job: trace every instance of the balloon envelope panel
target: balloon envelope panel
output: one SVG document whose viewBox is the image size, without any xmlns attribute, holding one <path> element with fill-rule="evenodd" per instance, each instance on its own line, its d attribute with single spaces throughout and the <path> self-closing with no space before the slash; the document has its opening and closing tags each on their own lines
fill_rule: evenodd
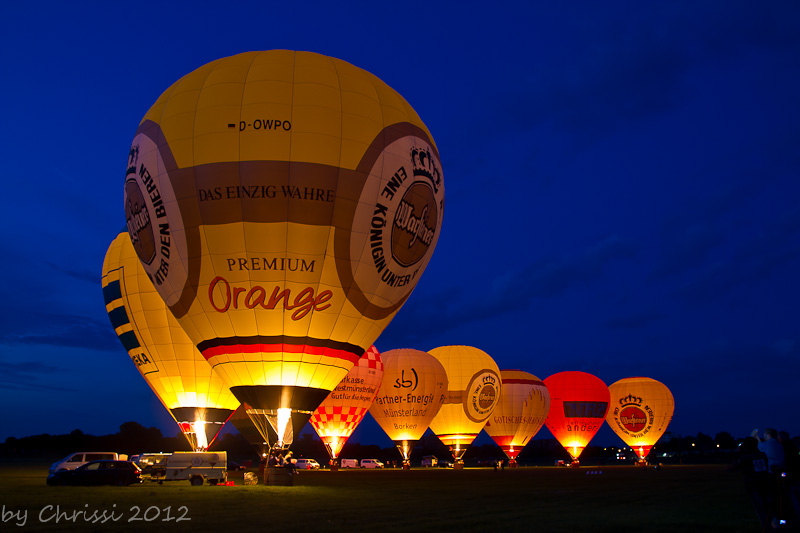
<svg viewBox="0 0 800 533">
<path fill-rule="evenodd" d="M 609 408 L 609 390 L 603 381 L 588 373 L 576 371 L 565 371 L 545 378 L 544 382 L 550 394 L 551 406 L 545 423 L 547 427 L 575 461 L 583 450 L 601 427 Z"/>
<path fill-rule="evenodd" d="M 538 432 L 544 423 L 550 408 L 550 396 L 546 386 L 539 378 L 532 374 L 517 370 L 501 370 L 502 387 L 499 402 L 485 426 L 485 430 L 510 459 L 514 460 L 519 453 Z"/>
<path fill-rule="evenodd" d="M 312 414 L 310 422 L 327 449 L 332 459 L 336 459 L 341 450 L 372 404 L 379 390 L 383 376 L 383 365 L 380 353 L 373 345 L 364 354 L 348 373 L 342 381 Z"/>
<path fill-rule="evenodd" d="M 440 233 L 444 204 L 444 189 L 438 152 L 428 130 L 407 102 L 377 77 L 343 61 L 313 53 L 275 50 L 242 54 L 214 61 L 181 78 L 162 94 L 142 120 L 131 147 L 125 185 L 126 221 L 138 254 L 157 290 L 206 358 L 240 399 L 259 410 L 291 409 L 309 415 L 339 383 L 405 302 L 429 262 Z"/>
<path fill-rule="evenodd" d="M 481 431 L 498 403 L 501 391 L 501 381 L 499 368 L 493 359 L 485 352 L 477 348 L 466 346 L 446 346 L 433 349 L 428 352 L 441 362 L 447 373 L 448 383 L 448 393 L 444 404 L 432 422 L 430 428 L 444 444 L 450 447 L 458 459 Z"/>
<path fill-rule="evenodd" d="M 674 411 L 674 398 L 671 392 L 663 383 L 648 377 L 631 377 L 622 379 L 609 386 L 611 406 L 606 418 L 609 425 L 620 438 L 637 453 L 640 459 L 644 460 L 652 448 L 665 431 L 672 418 Z"/>
<path fill-rule="evenodd" d="M 375 400 L 369 410 L 375 420 L 393 441 L 416 441 L 421 438 L 440 409 L 448 388 L 447 376 L 444 368 L 438 360 L 426 352 L 413 349 L 396 349 L 383 352 L 384 372 L 383 382 Z"/>
<path fill-rule="evenodd" d="M 105 256 L 102 273 L 102 288 L 107 312 L 117 335 L 137 368 L 156 395 L 170 412 L 195 448 L 206 448 L 239 403 L 229 389 L 210 367 L 169 311 L 142 267 L 127 234 L 122 232 L 112 242 Z M 196 430 L 202 430 L 204 434 L 198 435 Z"/>
</svg>

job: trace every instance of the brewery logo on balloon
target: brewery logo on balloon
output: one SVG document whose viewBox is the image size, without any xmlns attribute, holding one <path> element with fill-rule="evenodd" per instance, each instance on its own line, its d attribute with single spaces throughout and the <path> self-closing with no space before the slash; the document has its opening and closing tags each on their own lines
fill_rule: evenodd
<svg viewBox="0 0 800 533">
<path fill-rule="evenodd" d="M 618 400 L 621 406 L 615 407 L 613 415 L 621 429 L 635 437 L 640 437 L 649 431 L 652 427 L 654 416 L 651 408 L 648 405 L 642 406 L 643 399 L 632 394 Z"/>
<path fill-rule="evenodd" d="M 501 381 L 498 375 L 490 369 L 484 369 L 475 374 L 469 382 L 464 399 L 464 407 L 467 417 L 474 422 L 481 422 L 487 419 L 494 409 L 499 400 L 498 386 Z"/>
<path fill-rule="evenodd" d="M 159 148 L 150 136 L 141 132 L 135 137 L 130 150 L 124 188 L 124 205 L 127 228 L 136 252 L 142 263 L 148 276 L 157 288 L 163 285 L 169 280 L 171 284 L 179 286 L 186 282 L 187 274 L 184 266 L 178 259 L 187 249 L 181 216 L 172 216 L 167 210 L 178 210 L 174 192 L 168 179 L 164 179 L 157 173 L 165 171 L 165 159 L 170 160 L 171 156 L 163 157 Z M 167 305 L 174 303 L 175 297 L 167 300 Z M 165 144 L 164 149 L 170 150 Z"/>
<path fill-rule="evenodd" d="M 416 135 L 407 135 L 390 142 L 376 159 L 369 173 L 381 177 L 376 201 L 374 189 L 364 188 L 355 214 L 354 227 L 366 227 L 350 244 L 351 252 L 375 267 L 361 280 L 364 286 L 380 288 L 375 292 L 394 305 L 404 299 L 426 265 L 438 237 L 437 231 L 440 226 L 443 197 L 441 168 L 435 149 L 426 141 Z"/>
</svg>

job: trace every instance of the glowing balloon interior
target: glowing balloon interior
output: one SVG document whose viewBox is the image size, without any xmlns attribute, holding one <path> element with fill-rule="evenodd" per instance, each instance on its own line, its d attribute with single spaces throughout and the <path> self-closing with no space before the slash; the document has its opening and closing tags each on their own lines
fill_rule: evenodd
<svg viewBox="0 0 800 533">
<path fill-rule="evenodd" d="M 550 394 L 551 406 L 545 424 L 553 435 L 571 456 L 573 461 L 577 461 L 583 451 L 602 425 L 609 408 L 609 389 L 602 380 L 588 373 L 575 371 L 559 372 L 545 379 L 544 382 Z"/>
<path fill-rule="evenodd" d="M 669 389 L 662 383 L 653 379 L 644 377 L 632 377 L 622 379 L 609 386 L 611 406 L 606 418 L 609 425 L 620 438 L 637 453 L 640 461 L 644 461 L 651 449 L 663 434 L 672 418 L 674 410 L 674 398 Z"/>
<path fill-rule="evenodd" d="M 270 432 L 279 447 L 287 447 L 312 414 L 372 344 L 407 299 L 429 262 L 440 234 L 444 205 L 444 185 L 438 151 L 427 128 L 408 103 L 377 77 L 344 61 L 308 52 L 277 50 L 245 53 L 211 62 L 178 80 L 162 94 L 141 121 L 130 150 L 124 190 L 124 202 L 129 234 L 144 268 L 164 301 L 208 362 L 243 403 L 266 439 Z"/>
<path fill-rule="evenodd" d="M 311 416 L 310 423 L 326 447 L 333 463 L 337 458 L 341 450 L 372 404 L 380 388 L 383 375 L 383 365 L 380 352 L 372 345 L 348 373 L 342 381 L 327 397 Z"/>
<path fill-rule="evenodd" d="M 446 397 L 448 386 L 446 371 L 440 362 L 429 353 L 413 349 L 394 349 L 383 353 L 384 373 L 379 393 L 369 410 L 372 416 L 397 447 L 401 454 L 404 466 L 409 465 L 410 455 L 415 445 L 423 435 L 440 409 Z"/>
<path fill-rule="evenodd" d="M 118 235 L 110 245 L 105 257 L 102 273 L 102 289 L 108 315 L 117 335 L 133 362 L 150 387 L 174 418 L 194 450 L 204 450 L 210 445 L 224 424 L 239 404 L 228 388 L 207 363 L 164 304 L 142 267 L 130 241 L 129 235 L 125 232 Z"/>
<path fill-rule="evenodd" d="M 466 346 L 446 346 L 433 349 L 429 353 L 438 359 L 446 371 L 448 380 L 448 390 L 444 404 L 432 422 L 430 428 L 444 444 L 448 446 L 456 462 L 461 464 L 464 453 L 483 428 L 498 403 L 501 392 L 501 380 L 498 366 L 488 354 L 477 348 Z"/>
<path fill-rule="evenodd" d="M 544 423 L 550 408 L 550 396 L 546 386 L 539 378 L 532 374 L 517 370 L 500 370 L 502 386 L 499 402 L 484 428 L 487 433 L 510 459 L 510 464 L 515 464 L 517 455 L 540 430 Z"/>
</svg>

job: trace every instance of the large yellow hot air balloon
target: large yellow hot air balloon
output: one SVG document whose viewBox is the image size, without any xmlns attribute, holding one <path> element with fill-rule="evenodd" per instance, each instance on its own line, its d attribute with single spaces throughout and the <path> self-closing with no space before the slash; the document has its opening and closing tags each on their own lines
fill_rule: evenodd
<svg viewBox="0 0 800 533">
<path fill-rule="evenodd" d="M 611 407 L 606 417 L 608 424 L 621 439 L 638 454 L 640 461 L 644 462 L 651 449 L 663 434 L 672 418 L 674 410 L 674 399 L 672 393 L 662 382 L 646 377 L 628 377 L 620 380 L 609 386 Z"/>
<path fill-rule="evenodd" d="M 532 374 L 518 370 L 501 370 L 502 389 L 499 402 L 484 428 L 487 433 L 510 459 L 510 465 L 515 465 L 517 456 L 530 440 L 542 427 L 548 414 L 550 406 L 550 396 L 546 386 L 539 378 Z"/>
<path fill-rule="evenodd" d="M 413 349 L 394 349 L 383 353 L 384 372 L 383 381 L 379 392 L 369 411 L 378 424 L 395 444 L 402 455 L 404 468 L 410 467 L 410 455 L 414 446 L 421 438 L 440 409 L 446 398 L 448 383 L 445 369 L 437 359 L 428 353 Z"/>
<path fill-rule="evenodd" d="M 381 355 L 375 347 L 371 346 L 351 369 L 342 381 L 315 410 L 310 419 L 310 423 L 328 450 L 333 466 L 342 448 L 364 417 L 374 400 L 381 385 L 383 374 L 383 365 Z"/>
<path fill-rule="evenodd" d="M 501 390 L 501 381 L 499 369 L 494 360 L 485 352 L 477 348 L 466 346 L 446 346 L 433 349 L 428 352 L 438 359 L 446 370 L 448 381 L 447 397 L 444 404 L 432 422 L 430 428 L 444 444 L 448 446 L 457 465 L 463 465 L 462 457 L 469 446 L 483 428 L 499 401 Z"/>
<path fill-rule="evenodd" d="M 167 308 L 144 271 L 134 250 L 127 232 L 122 232 L 112 241 L 104 260 L 102 272 L 102 289 L 107 312 L 116 333 L 134 363 L 161 402 L 169 410 L 194 450 L 203 450 L 207 448 L 239 404 L 228 388 L 205 361 Z"/>
<path fill-rule="evenodd" d="M 211 62 L 178 80 L 162 94 L 141 121 L 130 150 L 125 185 L 125 209 L 129 232 L 139 257 L 164 301 L 202 353 L 240 401 L 252 407 L 247 411 L 266 437 L 272 427 L 279 447 L 287 447 L 318 405 L 336 387 L 405 302 L 429 262 L 439 236 L 444 206 L 444 189 L 438 152 L 427 128 L 407 102 L 377 77 L 343 61 L 309 52 L 278 50 L 245 53 Z M 406 73 L 412 80 L 420 74 L 411 64 Z"/>
</svg>

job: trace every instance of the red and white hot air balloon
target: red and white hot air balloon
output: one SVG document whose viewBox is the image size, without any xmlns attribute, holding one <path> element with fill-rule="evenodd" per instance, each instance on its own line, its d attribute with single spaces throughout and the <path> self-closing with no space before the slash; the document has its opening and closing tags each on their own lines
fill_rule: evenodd
<svg viewBox="0 0 800 533">
<path fill-rule="evenodd" d="M 519 453 L 538 432 L 543 425 L 550 409 L 550 396 L 546 386 L 539 378 L 532 374 L 518 370 L 500 370 L 502 385 L 499 402 L 484 428 L 487 433 L 509 458 L 511 467 L 516 465 L 516 458 Z"/>
<path fill-rule="evenodd" d="M 312 414 L 310 422 L 329 452 L 332 466 L 336 461 L 342 448 L 371 406 L 380 388 L 383 375 L 383 365 L 381 357 L 377 349 L 372 345 L 362 356 L 345 377 Z"/>
</svg>

